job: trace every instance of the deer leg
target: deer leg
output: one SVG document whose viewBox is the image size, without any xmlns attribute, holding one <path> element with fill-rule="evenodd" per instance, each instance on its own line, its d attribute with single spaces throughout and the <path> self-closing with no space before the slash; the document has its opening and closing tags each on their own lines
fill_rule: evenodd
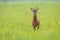
<svg viewBox="0 0 60 40">
<path fill-rule="evenodd" d="M 37 28 L 38 31 L 39 27 L 39 25 Z"/>
<path fill-rule="evenodd" d="M 36 27 L 34 25 L 33 27 L 34 31 L 36 31 Z"/>
<path fill-rule="evenodd" d="M 40 20 L 38 23 L 37 31 L 38 30 L 40 25 Z"/>
</svg>

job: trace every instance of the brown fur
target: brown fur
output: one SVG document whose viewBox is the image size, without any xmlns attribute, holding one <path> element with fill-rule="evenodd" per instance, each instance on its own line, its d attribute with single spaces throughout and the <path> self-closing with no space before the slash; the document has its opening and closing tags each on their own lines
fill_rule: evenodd
<svg viewBox="0 0 60 40">
<path fill-rule="evenodd" d="M 37 12 L 37 9 L 32 9 L 33 13 L 33 19 L 32 24 L 34 31 L 36 31 L 36 27 L 38 31 L 40 24 L 40 22 L 37 18 L 37 14 L 36 16 Z M 34 13 L 35 13 L 35 14 L 34 15 Z"/>
</svg>

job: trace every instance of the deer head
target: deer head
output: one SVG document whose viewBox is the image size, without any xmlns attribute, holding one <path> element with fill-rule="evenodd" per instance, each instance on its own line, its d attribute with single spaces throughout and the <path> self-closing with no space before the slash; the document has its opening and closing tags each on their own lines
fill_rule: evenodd
<svg viewBox="0 0 60 40">
<path fill-rule="evenodd" d="M 31 8 L 31 9 L 33 13 L 33 14 L 37 14 L 37 11 L 40 9 L 36 8 Z"/>
</svg>

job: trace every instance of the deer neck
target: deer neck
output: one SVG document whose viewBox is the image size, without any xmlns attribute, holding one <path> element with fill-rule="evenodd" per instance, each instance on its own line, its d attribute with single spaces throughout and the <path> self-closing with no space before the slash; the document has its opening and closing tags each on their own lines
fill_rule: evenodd
<svg viewBox="0 0 60 40">
<path fill-rule="evenodd" d="M 34 21 L 37 21 L 37 16 L 38 15 L 34 14 Z"/>
</svg>

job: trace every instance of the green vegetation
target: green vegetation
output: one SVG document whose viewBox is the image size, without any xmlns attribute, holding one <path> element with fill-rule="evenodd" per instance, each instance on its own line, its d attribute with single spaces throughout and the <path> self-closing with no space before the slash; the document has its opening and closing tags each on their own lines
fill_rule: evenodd
<svg viewBox="0 0 60 40">
<path fill-rule="evenodd" d="M 24 3 L 26 4 L 20 3 L 14 3 L 16 4 L 10 3 L 0 3 L 0 40 L 60 40 L 60 3 L 58 2 L 54 3 L 36 3 L 38 4 L 34 3 L 36 4 L 32 3 Z M 32 27 L 32 21 L 33 15 L 31 9 L 30 8 L 32 7 L 38 7 L 39 8 L 38 15 L 37 13 L 38 17 L 38 18 L 40 21 L 40 29 L 35 32 L 34 31 Z"/>
</svg>

